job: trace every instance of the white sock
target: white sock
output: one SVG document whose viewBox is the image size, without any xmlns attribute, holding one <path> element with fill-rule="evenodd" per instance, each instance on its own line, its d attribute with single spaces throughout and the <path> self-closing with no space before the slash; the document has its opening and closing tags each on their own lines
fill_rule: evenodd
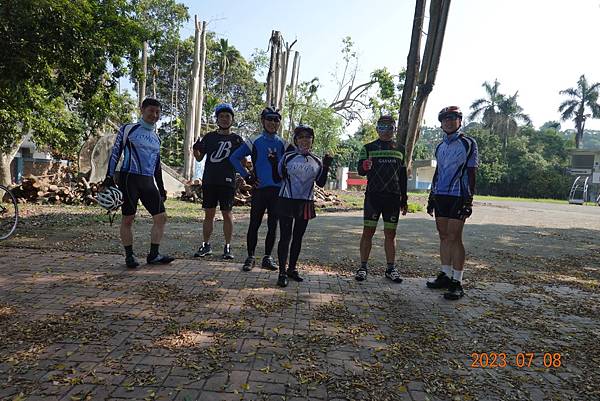
<svg viewBox="0 0 600 401">
<path fill-rule="evenodd" d="M 458 270 L 454 269 L 453 272 L 453 279 L 457 281 L 461 282 L 463 277 L 463 270 Z"/>
<path fill-rule="evenodd" d="M 441 265 L 441 271 L 445 273 L 447 276 L 451 277 L 452 275 L 452 266 L 448 265 Z"/>
</svg>

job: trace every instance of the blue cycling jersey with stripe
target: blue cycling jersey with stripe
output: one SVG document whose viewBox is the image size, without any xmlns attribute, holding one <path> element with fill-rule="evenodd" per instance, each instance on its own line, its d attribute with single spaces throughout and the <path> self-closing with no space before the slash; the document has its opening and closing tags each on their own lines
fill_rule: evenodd
<svg viewBox="0 0 600 401">
<path fill-rule="evenodd" d="M 288 143 L 278 135 L 274 134 L 270 134 L 264 131 L 259 135 L 248 139 L 230 156 L 229 160 L 239 174 L 245 179 L 249 174 L 241 164 L 241 160 L 247 156 L 251 156 L 254 172 L 259 181 L 257 188 L 276 187 L 280 187 L 282 183 L 274 182 L 272 174 L 272 167 L 268 159 L 269 153 L 275 153 L 279 162 L 288 147 Z"/>
<path fill-rule="evenodd" d="M 110 158 L 107 175 L 113 177 L 122 153 L 123 155 L 123 160 L 120 171 L 147 176 L 157 176 L 160 172 L 160 140 L 158 136 L 155 132 L 155 126 L 141 119 L 136 123 L 123 125 L 119 130 Z"/>
<path fill-rule="evenodd" d="M 477 144 L 473 138 L 466 136 L 459 131 L 450 135 L 447 135 L 441 143 L 436 148 L 435 155 L 437 162 L 437 166 L 432 185 L 432 193 L 436 195 L 465 196 L 472 196 L 468 181 L 467 168 L 476 168 L 479 164 Z"/>
</svg>

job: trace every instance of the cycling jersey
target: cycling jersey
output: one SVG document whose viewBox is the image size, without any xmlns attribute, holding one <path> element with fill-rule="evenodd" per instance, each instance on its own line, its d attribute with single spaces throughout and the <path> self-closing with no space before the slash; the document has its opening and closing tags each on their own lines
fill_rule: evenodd
<svg viewBox="0 0 600 401">
<path fill-rule="evenodd" d="M 278 166 L 279 176 L 283 178 L 283 182 L 279 194 L 281 198 L 297 199 L 314 201 L 314 186 L 315 182 L 322 187 L 327 179 L 327 170 L 323 168 L 321 160 L 311 153 L 304 155 L 300 153 L 295 149 L 284 154 Z"/>
<path fill-rule="evenodd" d="M 252 161 L 254 174 L 259 179 L 258 188 L 275 187 L 280 187 L 280 183 L 274 181 L 272 175 L 272 168 L 268 158 L 269 153 L 276 153 L 278 162 L 280 160 L 289 145 L 286 141 L 276 134 L 270 134 L 265 131 L 263 133 L 247 140 L 230 156 L 230 162 L 241 176 L 245 178 L 249 175 L 245 168 L 241 165 L 241 160 L 250 154 Z"/>
<path fill-rule="evenodd" d="M 473 138 L 465 136 L 462 132 L 458 131 L 450 135 L 446 135 L 444 139 L 437 147 L 435 151 L 435 156 L 437 161 L 437 165 L 432 184 L 432 193 L 436 195 L 465 196 L 472 196 L 468 180 L 467 168 L 475 168 L 479 165 L 477 143 Z"/>
<path fill-rule="evenodd" d="M 219 134 L 218 130 L 206 134 L 199 143 L 206 154 L 206 159 L 202 181 L 203 185 L 223 185 L 231 187 L 235 187 L 235 170 L 228 159 L 234 151 L 242 145 L 243 139 L 238 135 L 234 133 L 227 135 Z"/>
<path fill-rule="evenodd" d="M 405 151 L 404 145 L 396 146 L 393 141 L 384 141 L 378 139 L 363 146 L 359 155 L 359 159 L 357 168 L 359 175 L 366 176 L 368 180 L 366 193 L 391 193 L 405 195 L 407 188 L 407 179 L 406 168 L 404 163 Z M 369 159 L 373 162 L 370 170 L 366 171 L 363 168 L 363 161 Z"/>
</svg>

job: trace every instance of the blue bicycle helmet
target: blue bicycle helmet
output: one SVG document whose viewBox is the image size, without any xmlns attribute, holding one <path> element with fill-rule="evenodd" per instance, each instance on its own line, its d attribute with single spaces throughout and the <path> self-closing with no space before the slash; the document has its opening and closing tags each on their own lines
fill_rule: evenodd
<svg viewBox="0 0 600 401">
<path fill-rule="evenodd" d="M 215 107 L 215 117 L 218 117 L 218 114 L 222 112 L 227 112 L 231 114 L 233 116 L 235 115 L 233 107 L 230 103 L 221 103 Z"/>
</svg>

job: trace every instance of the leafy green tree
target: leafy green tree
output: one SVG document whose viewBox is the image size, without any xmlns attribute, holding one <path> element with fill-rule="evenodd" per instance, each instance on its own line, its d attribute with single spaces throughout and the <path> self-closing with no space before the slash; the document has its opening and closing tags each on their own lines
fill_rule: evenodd
<svg viewBox="0 0 600 401">
<path fill-rule="evenodd" d="M 582 146 L 585 123 L 588 118 L 600 118 L 600 104 L 598 104 L 598 99 L 600 91 L 600 83 L 589 84 L 585 76 L 582 74 L 577 83 L 577 87 L 565 89 L 558 92 L 562 95 L 567 95 L 569 98 L 560 105 L 558 110 L 561 114 L 561 120 L 565 121 L 572 118 L 575 123 L 576 133 L 575 139 L 576 148 L 581 148 Z"/>
<path fill-rule="evenodd" d="M 7 183 L 10 179 L 9 164 L 24 135 L 30 133 L 37 144 L 66 144 L 79 141 L 84 135 L 81 117 L 68 114 L 81 110 L 87 111 L 83 118 L 96 119 L 103 114 L 108 115 L 113 104 L 109 102 L 98 102 L 97 94 L 116 99 L 117 78 L 127 71 L 126 57 L 140 47 L 140 39 L 147 31 L 129 16 L 133 10 L 131 4 L 124 0 L 101 1 L 97 0 L 47 0 L 42 2 L 32 0 L 8 1 L 2 3 L 0 11 L 0 34 L 4 40 L 0 50 L 0 144 L 0 182 Z M 57 140 L 59 129 L 66 138 Z"/>
</svg>

